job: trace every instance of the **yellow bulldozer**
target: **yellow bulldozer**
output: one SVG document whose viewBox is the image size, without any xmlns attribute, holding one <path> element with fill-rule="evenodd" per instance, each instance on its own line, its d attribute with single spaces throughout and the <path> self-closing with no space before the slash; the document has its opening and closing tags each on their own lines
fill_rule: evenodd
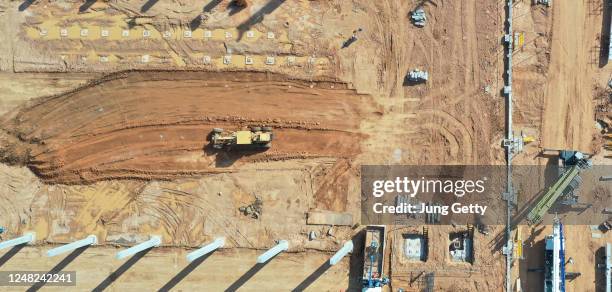
<svg viewBox="0 0 612 292">
<path fill-rule="evenodd" d="M 235 149 L 269 149 L 271 145 L 274 136 L 271 127 L 264 126 L 264 127 L 255 126 L 248 130 L 230 131 L 226 131 L 220 128 L 214 128 L 210 139 L 213 149 L 224 149 L 228 150 Z"/>
</svg>

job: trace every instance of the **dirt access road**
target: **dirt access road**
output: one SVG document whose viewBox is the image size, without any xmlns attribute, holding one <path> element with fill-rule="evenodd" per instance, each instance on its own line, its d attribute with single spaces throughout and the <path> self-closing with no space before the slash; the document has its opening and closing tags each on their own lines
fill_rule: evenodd
<svg viewBox="0 0 612 292">
<path fill-rule="evenodd" d="M 589 64 L 591 48 L 597 43 L 595 39 L 600 29 L 600 24 L 596 23 L 588 8 L 589 4 L 587 1 L 557 1 L 552 7 L 552 16 L 553 20 L 552 29 L 551 51 L 545 95 L 542 125 L 542 148 L 581 150 L 588 153 L 593 153 L 592 139 L 595 132 L 593 106 L 593 64 Z"/>
</svg>

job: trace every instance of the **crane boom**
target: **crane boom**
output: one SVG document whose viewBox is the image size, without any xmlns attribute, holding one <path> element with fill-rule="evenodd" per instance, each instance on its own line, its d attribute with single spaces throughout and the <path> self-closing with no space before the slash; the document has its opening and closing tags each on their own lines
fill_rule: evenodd
<svg viewBox="0 0 612 292">
<path fill-rule="evenodd" d="M 553 185 L 549 188 L 541 199 L 537 203 L 534 208 L 530 210 L 529 214 L 527 215 L 527 219 L 530 224 L 535 224 L 539 223 L 544 215 L 553 205 L 557 199 L 561 196 L 563 192 L 569 185 L 574 178 L 580 173 L 580 169 L 578 165 L 574 165 L 568 170 L 563 173 Z"/>
</svg>

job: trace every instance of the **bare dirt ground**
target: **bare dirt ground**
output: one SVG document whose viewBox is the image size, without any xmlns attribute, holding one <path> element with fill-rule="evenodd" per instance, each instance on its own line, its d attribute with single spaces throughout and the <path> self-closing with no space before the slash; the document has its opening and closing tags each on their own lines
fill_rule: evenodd
<svg viewBox="0 0 612 292">
<path fill-rule="evenodd" d="M 355 26 L 364 26 L 367 42 L 359 42 L 340 53 L 343 58 L 342 75 L 345 79 L 352 80 L 358 91 L 372 94 L 375 100 L 383 106 L 380 119 L 364 122 L 363 127 L 376 133 L 368 143 L 369 153 L 363 157 L 373 162 L 432 164 L 476 164 L 502 163 L 502 158 L 498 145 L 503 126 L 501 103 L 497 93 L 501 88 L 500 78 L 503 65 L 497 36 L 501 31 L 503 7 L 492 1 L 478 2 L 473 1 L 451 2 L 424 2 L 425 11 L 432 16 L 428 18 L 429 25 L 421 29 L 410 24 L 408 20 L 398 22 L 393 19 L 404 19 L 418 5 L 419 1 L 398 2 L 394 1 L 385 1 L 370 5 L 376 13 L 372 22 L 356 23 Z M 428 71 L 431 77 L 426 84 L 411 85 L 405 79 L 407 72 L 416 68 Z M 360 52 L 369 48 L 371 43 L 377 44 L 373 51 Z M 373 60 L 366 56 L 381 56 Z M 375 66 L 376 70 L 366 70 L 371 66 Z"/>
<path fill-rule="evenodd" d="M 96 74 L 63 74 L 59 76 L 56 74 L 38 73 L 26 74 L 13 74 L 4 72 L 0 72 L 0 116 L 9 111 L 22 105 L 26 101 L 41 96 L 58 94 L 72 89 L 78 86 L 86 84 L 90 80 L 96 78 Z"/>
<path fill-rule="evenodd" d="M 12 19 L 3 29 L 15 37 L 3 45 L 2 67 L 9 71 L 110 72 L 126 69 L 178 69 L 220 71 L 249 71 L 241 74 L 180 72 L 132 73 L 94 82 L 67 94 L 43 93 L 38 98 L 6 111 L 3 120 L 3 159 L 15 166 L 2 169 L 7 179 L 4 185 L 10 235 L 33 229 L 47 242 L 65 242 L 92 233 L 108 244 L 132 245 L 152 234 L 161 234 L 167 246 L 195 247 L 219 235 L 227 236 L 230 247 L 267 248 L 278 238 L 290 239 L 292 252 L 333 251 L 355 231 L 347 227 L 336 227 L 332 236 L 327 235 L 329 227 L 304 225 L 305 214 L 312 208 L 359 214 L 358 163 L 502 163 L 501 149 L 497 146 L 503 124 L 496 92 L 501 89 L 499 34 L 502 22 L 499 5 L 491 1 L 483 4 L 444 2 L 426 4 L 430 23 L 424 30 L 413 27 L 406 16 L 418 3 L 355 1 L 252 1 L 252 7 L 234 14 L 224 1 L 205 13 L 208 19 L 195 27 L 190 24 L 202 8 L 200 3 L 182 3 L 178 6 L 160 2 L 145 8 L 146 3 L 116 2 L 94 4 L 77 14 L 78 4 L 36 3 L 19 12 L 17 3 L 7 4 L 3 15 Z M 215 126 L 236 129 L 256 123 L 273 125 L 278 138 L 270 152 L 234 157 L 205 151 L 205 135 Z M 238 213 L 237 208 L 253 201 L 256 195 L 264 200 L 264 215 L 258 221 Z M 430 71 L 431 83 L 411 86 L 405 83 L 405 74 L 414 67 Z M 358 41 L 344 50 L 339 47 L 357 28 L 363 28 Z M 296 268 L 314 272 L 321 264 L 295 261 Z M 341 287 L 347 287 L 346 274 L 332 274 Z M 440 287 L 452 287 L 453 279 L 440 280 Z M 306 239 L 310 230 L 319 234 L 316 241 Z M 125 24 L 129 16 L 136 16 L 136 26 Z M 483 277 L 468 285 L 488 285 Z M 285 75 L 249 73 L 253 71 L 277 72 Z M 274 57 L 275 65 L 264 64 L 266 57 Z M 231 55 L 231 63 L 223 64 L 223 57 Z M 324 284 L 320 290 L 337 290 Z M 258 274 L 248 283 L 259 283 Z M 254 60 L 252 65 L 245 64 L 248 56 Z M 148 180 L 121 180 L 117 178 L 136 178 Z M 36 177 L 20 166 L 27 166 Z M 127 28 L 130 36 L 121 36 Z"/>
<path fill-rule="evenodd" d="M 537 138 L 538 142 L 528 146 L 524 154 L 518 157 L 519 164 L 531 164 L 542 148 L 557 149 L 572 149 L 595 154 L 602 152 L 600 129 L 596 128 L 595 114 L 596 98 L 600 89 L 605 86 L 610 77 L 609 66 L 604 62 L 600 43 L 603 36 L 602 19 L 604 12 L 603 1 L 587 1 L 573 4 L 564 2 L 549 8 L 541 6 L 532 6 L 525 2 L 518 2 L 515 6 L 515 31 L 525 33 L 525 45 L 516 49 L 514 55 L 515 127 L 514 131 L 522 131 Z M 548 159 L 544 159 L 536 163 L 544 164 Z M 598 164 L 606 162 L 598 160 Z"/>
<path fill-rule="evenodd" d="M 160 249 L 148 252 L 145 256 L 131 262 L 107 261 L 100 259 L 113 256 L 117 249 L 110 247 L 99 247 L 85 250 L 78 257 L 61 265 L 65 271 L 75 271 L 79 291 L 124 291 L 128 290 L 171 291 L 236 291 L 290 291 L 294 289 L 301 291 L 305 287 L 310 291 L 341 291 L 348 280 L 348 263 L 344 262 L 328 269 L 313 282 L 306 281 L 313 271 L 305 267 L 318 267 L 328 260 L 329 254 L 316 252 L 282 254 L 253 274 L 257 251 L 245 249 L 233 249 L 217 251 L 199 264 L 189 266 L 185 259 L 186 250 Z M 58 266 L 57 260 L 47 258 L 43 255 L 50 246 L 43 247 L 26 247 L 18 253 L 4 266 L 2 270 L 36 270 L 49 271 Z M 63 291 L 74 289 L 70 287 L 60 287 L 44 286 L 43 291 Z M 151 275 L 151 269 L 161 270 L 153 267 L 163 267 L 164 274 Z M 25 287 L 3 288 L 3 291 L 23 291 Z M 282 270 L 282 281 L 279 281 L 279 270 Z M 117 280 L 110 280 L 115 276 Z"/>
<path fill-rule="evenodd" d="M 224 75 L 189 72 L 173 72 L 141 73 L 136 72 L 105 77 L 108 81 L 78 89 L 72 93 L 34 100 L 31 105 L 8 117 L 3 127 L 5 132 L 4 161 L 20 161 L 48 182 L 61 183 L 83 183 L 112 178 L 166 178 L 183 175 L 230 171 L 227 166 L 238 166 L 242 161 L 273 160 L 304 157 L 339 157 L 348 159 L 359 154 L 359 141 L 364 137 L 357 133 L 359 121 L 364 114 L 365 101 L 339 83 L 308 83 L 283 79 L 279 76 L 251 73 Z M 236 129 L 251 125 L 267 125 L 275 128 L 274 150 L 263 153 L 230 154 L 228 158 L 218 151 L 206 148 L 205 139 L 214 127 Z M 225 167 L 221 171 L 215 165 Z M 182 85 L 175 84 L 179 79 Z"/>
<path fill-rule="evenodd" d="M 549 157 L 540 157 L 541 148 L 572 149 L 596 154 L 593 160 L 596 165 L 609 165 L 610 161 L 602 147 L 601 131 L 595 127 L 595 99 L 599 89 L 606 86 L 611 66 L 602 61 L 601 41 L 603 32 L 604 1 L 586 1 L 578 3 L 557 2 L 550 8 L 530 5 L 523 1 L 515 4 L 515 31 L 525 33 L 525 45 L 514 52 L 515 131 L 523 130 L 525 134 L 535 136 L 539 142 L 527 146 L 526 151 L 515 159 L 516 164 L 550 164 Z M 566 266 L 567 271 L 583 273 L 576 280 L 566 282 L 567 288 L 573 291 L 601 291 L 601 271 L 595 269 L 596 264 L 602 262 L 597 257 L 605 243 L 610 241 L 610 233 L 598 239 L 592 237 L 590 226 L 565 225 L 566 257 L 572 257 L 576 262 Z M 524 251 L 526 259 L 514 264 L 518 270 L 514 277 L 520 279 L 524 291 L 543 290 L 543 274 L 539 272 L 528 272 L 527 269 L 537 269 L 543 266 L 544 237 L 552 232 L 551 226 L 538 226 L 533 227 L 521 226 L 525 246 Z M 593 193 L 584 193 L 580 196 L 590 197 Z"/>
<path fill-rule="evenodd" d="M 315 291 L 355 290 L 348 278 L 360 274 L 359 248 L 339 265 L 331 268 L 320 266 L 329 255 L 358 231 L 347 226 L 306 225 L 306 214 L 313 209 L 351 213 L 358 224 L 360 211 L 359 164 L 504 164 L 501 141 L 504 127 L 502 90 L 504 9 L 501 1 L 308 1 L 252 0 L 246 9 L 238 9 L 226 1 L 118 1 L 76 3 L 52 1 L 0 2 L 0 31 L 5 37 L 0 44 L 0 156 L 6 165 L 0 166 L 0 225 L 8 227 L 8 237 L 32 230 L 38 233 L 39 246 L 24 249 L 0 267 L 7 271 L 29 258 L 32 270 L 49 270 L 58 262 L 40 257 L 49 246 L 96 234 L 106 246 L 90 248 L 64 269 L 88 272 L 93 276 L 78 286 L 81 291 L 107 284 L 109 290 L 122 291 L 146 282 L 151 290 L 158 289 L 177 276 L 176 290 L 193 291 L 204 281 L 212 292 L 240 286 L 241 291 L 308 289 Z M 538 138 L 516 162 L 543 164 L 545 159 L 535 158 L 541 147 L 569 148 L 597 152 L 591 91 L 594 82 L 602 83 L 609 71 L 591 61 L 601 22 L 601 10 L 591 3 L 555 3 L 550 10 L 524 1 L 516 3 L 516 30 L 526 32 L 526 45 L 515 52 L 515 129 Z M 431 260 L 423 264 L 406 263 L 396 256 L 385 267 L 394 278 L 390 288 L 412 289 L 413 271 L 437 271 L 436 291 L 501 291 L 505 261 L 494 239 L 503 229 L 494 225 L 491 237 L 476 235 L 476 260 L 473 265 L 449 263 L 446 247 L 450 225 L 431 228 Z M 272 149 L 263 153 L 220 153 L 207 150 L 206 136 L 215 126 L 233 130 L 259 124 L 272 125 L 277 136 Z M 111 259 L 100 265 L 98 258 L 113 256 L 115 246 L 133 245 L 151 234 L 162 235 L 164 248 L 150 252 L 131 268 Z M 571 285 L 592 287 L 592 251 L 581 253 L 579 242 L 596 249 L 602 240 L 591 240 L 581 227 L 567 227 L 567 235 L 582 238 L 567 245 L 584 275 Z M 228 248 L 208 258 L 192 273 L 183 273 L 185 252 L 222 235 L 228 238 Z M 260 270 L 252 267 L 255 255 L 279 239 L 290 240 L 290 250 Z M 243 215 L 237 208 L 252 203 L 258 196 L 265 203 L 259 220 Z M 428 16 L 426 28 L 411 25 L 408 14 L 421 3 Z M 431 79 L 425 84 L 411 84 L 404 79 L 408 71 L 417 68 L 428 71 Z M 340 47 L 359 27 L 358 40 L 347 48 Z M 537 275 L 524 276 L 522 269 L 520 276 L 529 284 L 541 282 Z M 390 250 L 398 248 L 393 240 L 400 230 L 389 233 Z M 318 238 L 307 239 L 312 230 Z"/>
<path fill-rule="evenodd" d="M 448 248 L 450 244 L 449 235 L 452 232 L 467 231 L 466 226 L 430 226 L 428 232 L 428 256 L 425 262 L 406 259 L 404 254 L 405 248 L 403 234 L 422 234 L 422 228 L 405 227 L 397 229 L 389 244 L 392 248 L 390 261 L 392 265 L 390 272 L 394 282 L 394 287 L 400 287 L 408 291 L 422 291 L 427 288 L 426 277 L 427 273 L 434 273 L 435 291 L 497 291 L 503 286 L 504 278 L 504 262 L 499 260 L 499 252 L 496 248 L 494 233 L 503 232 L 503 226 L 492 227 L 491 233 L 487 236 L 474 232 L 474 258 L 472 263 L 452 262 Z"/>
<path fill-rule="evenodd" d="M 572 3 L 565 1 L 553 6 L 552 16 L 553 22 L 551 36 L 550 58 L 545 95 L 542 136 L 542 147 L 557 149 L 565 147 L 591 153 L 593 149 L 592 141 L 594 133 L 592 75 L 589 50 L 593 46 L 593 42 L 600 27 L 591 22 L 592 16 L 587 23 L 588 2 Z"/>
</svg>

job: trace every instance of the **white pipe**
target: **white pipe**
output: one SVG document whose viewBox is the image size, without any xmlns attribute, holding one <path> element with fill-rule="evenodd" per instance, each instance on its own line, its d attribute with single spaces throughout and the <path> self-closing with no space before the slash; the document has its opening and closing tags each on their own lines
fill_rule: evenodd
<svg viewBox="0 0 612 292">
<path fill-rule="evenodd" d="M 161 243 L 161 236 L 157 236 L 153 235 L 149 240 L 132 247 L 121 251 L 117 253 L 116 258 L 118 259 L 122 259 L 127 257 L 132 256 L 140 252 L 150 248 L 159 246 Z"/>
<path fill-rule="evenodd" d="M 257 259 L 257 263 L 264 263 L 271 259 L 273 257 L 280 253 L 280 252 L 285 251 L 288 249 L 288 241 L 284 240 L 280 240 L 278 244 L 259 256 Z"/>
<path fill-rule="evenodd" d="M 22 236 L 17 238 L 1 242 L 0 245 L 0 249 L 3 249 L 19 245 L 28 243 L 32 243 L 35 241 L 36 237 L 34 232 L 29 232 L 31 233 L 26 233 Z"/>
<path fill-rule="evenodd" d="M 97 237 L 94 235 L 90 235 L 86 237 L 86 238 L 52 249 L 47 251 L 47 256 L 50 257 L 56 256 L 60 254 L 80 248 L 85 246 L 92 245 L 97 243 Z"/>
<path fill-rule="evenodd" d="M 225 240 L 224 236 L 219 238 L 216 238 L 213 242 L 205 246 L 201 247 L 201 248 L 190 253 L 186 256 L 188 262 L 191 262 L 198 258 L 210 253 L 215 250 L 219 248 L 224 246 Z"/>
<path fill-rule="evenodd" d="M 348 253 L 353 251 L 353 243 L 352 241 L 348 241 L 344 243 L 343 247 L 339 250 L 330 258 L 329 263 L 331 265 L 335 265 L 339 262 L 340 262 L 342 258 L 348 254 Z"/>
</svg>

